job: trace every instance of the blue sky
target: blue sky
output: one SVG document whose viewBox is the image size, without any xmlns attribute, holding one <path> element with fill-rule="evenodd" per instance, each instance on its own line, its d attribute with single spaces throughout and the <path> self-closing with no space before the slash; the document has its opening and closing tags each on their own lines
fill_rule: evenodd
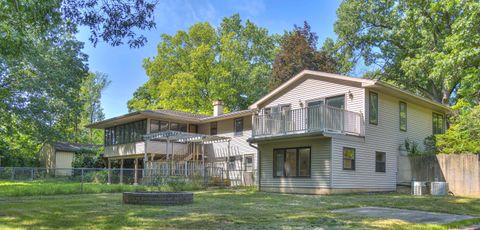
<svg viewBox="0 0 480 230">
<path fill-rule="evenodd" d="M 340 0 L 307 1 L 303 0 L 271 0 L 267 1 L 241 0 L 236 1 L 232 0 L 160 0 L 155 13 L 156 29 L 139 32 L 147 37 L 148 42 L 143 48 L 133 49 L 125 45 L 117 47 L 112 47 L 104 43 L 100 43 L 95 47 L 88 41 L 89 31 L 82 28 L 77 36 L 80 41 L 86 42 L 84 52 L 89 55 L 89 67 L 91 71 L 106 73 L 111 81 L 110 85 L 103 93 L 101 102 L 105 112 L 106 118 L 117 116 L 128 112 L 127 107 L 127 101 L 132 98 L 134 91 L 148 80 L 142 65 L 143 59 L 155 56 L 161 33 L 172 34 L 179 30 L 185 30 L 194 23 L 207 21 L 217 27 L 223 18 L 236 13 L 240 14 L 242 20 L 250 20 L 260 26 L 268 29 L 271 34 L 277 33 L 281 34 L 286 30 L 291 30 L 294 24 L 301 25 L 305 20 L 309 22 L 313 31 L 318 34 L 320 44 L 327 37 L 335 38 L 333 27 L 336 17 L 336 10 L 340 4 Z"/>
</svg>

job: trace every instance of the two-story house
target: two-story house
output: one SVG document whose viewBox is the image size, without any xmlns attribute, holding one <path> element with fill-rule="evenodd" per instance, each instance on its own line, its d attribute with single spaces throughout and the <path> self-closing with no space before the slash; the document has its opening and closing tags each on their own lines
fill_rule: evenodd
<svg viewBox="0 0 480 230">
<path fill-rule="evenodd" d="M 402 151 L 401 147 L 407 138 L 418 143 L 421 150 L 425 138 L 445 131 L 445 116 L 450 111 L 448 107 L 379 81 L 349 77 L 340 75 L 306 70 L 295 76 L 253 104 L 246 110 L 223 114 L 223 102 L 214 101 L 213 116 L 208 116 L 163 109 L 151 111 L 140 111 L 109 119 L 87 126 L 93 128 L 105 129 L 105 156 L 109 161 L 120 160 L 122 168 L 124 160 L 131 161 L 136 168 L 154 168 L 156 162 L 175 161 L 201 161 L 203 167 L 218 167 L 227 171 L 233 185 L 248 184 L 256 171 L 255 179 L 261 191 L 319 194 L 371 191 L 394 191 L 397 183 L 398 158 Z"/>
<path fill-rule="evenodd" d="M 392 191 L 396 189 L 398 158 L 401 146 L 407 138 L 416 142 L 423 148 L 423 139 L 434 134 L 443 133 L 445 129 L 445 114 L 449 112 L 448 107 L 376 80 L 363 79 L 313 71 L 303 71 L 249 107 L 256 112 L 253 116 L 253 134 L 249 141 L 258 145 L 259 188 L 263 191 L 320 194 L 369 191 Z"/>
<path fill-rule="evenodd" d="M 222 176 L 229 178 L 232 185 L 243 185 L 253 184 L 256 167 L 255 157 L 256 149 L 250 146 L 246 140 L 251 137 L 252 110 L 244 110 L 223 114 L 223 101 L 215 101 L 213 105 L 213 116 L 209 116 L 164 109 L 139 111 L 108 119 L 86 126 L 90 128 L 104 129 L 105 138 L 104 143 L 104 156 L 108 161 L 108 168 L 113 167 L 112 163 L 116 163 L 119 168 L 129 165 L 136 169 L 156 168 L 159 164 L 173 161 L 182 166 L 187 162 L 190 169 L 183 168 L 181 169 L 172 167 L 173 172 L 166 173 L 189 173 L 188 170 L 194 169 L 198 170 L 198 166 L 202 167 L 223 168 Z M 135 182 L 142 176 L 135 173 Z"/>
</svg>

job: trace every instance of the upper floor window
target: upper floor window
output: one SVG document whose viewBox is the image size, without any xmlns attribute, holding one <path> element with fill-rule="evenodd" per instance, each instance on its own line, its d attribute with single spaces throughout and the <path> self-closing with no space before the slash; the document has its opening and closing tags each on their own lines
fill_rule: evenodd
<svg viewBox="0 0 480 230">
<path fill-rule="evenodd" d="M 443 134 L 445 131 L 444 127 L 444 122 L 445 122 L 443 114 L 433 113 L 432 121 L 433 129 L 433 134 Z"/>
<path fill-rule="evenodd" d="M 384 152 L 376 152 L 375 161 L 375 171 L 378 172 L 386 172 L 386 153 Z"/>
<path fill-rule="evenodd" d="M 353 148 L 344 147 L 343 150 L 343 169 L 346 170 L 355 170 L 355 149 Z"/>
<path fill-rule="evenodd" d="M 234 135 L 239 136 L 243 134 L 243 118 L 238 118 L 234 120 Z"/>
<path fill-rule="evenodd" d="M 177 123 L 171 122 L 170 125 L 170 130 L 175 131 L 179 131 L 179 123 Z"/>
<path fill-rule="evenodd" d="M 194 124 L 190 124 L 189 127 L 189 132 L 192 133 L 198 133 L 198 126 Z"/>
<path fill-rule="evenodd" d="M 141 141 L 146 133 L 147 127 L 147 120 L 143 120 L 139 121 L 133 122 L 112 127 L 106 128 L 104 134 L 105 146 L 111 145 L 130 143 L 134 142 Z"/>
<path fill-rule="evenodd" d="M 273 177 L 310 177 L 311 173 L 310 169 L 311 163 L 311 151 L 309 147 L 305 148 L 296 148 L 278 149 L 274 149 L 274 164 Z"/>
<path fill-rule="evenodd" d="M 378 123 L 378 94 L 373 92 L 369 92 L 369 123 L 377 125 Z"/>
<path fill-rule="evenodd" d="M 407 131 L 407 104 L 404 102 L 400 102 L 399 105 L 399 115 L 400 123 L 399 121 L 400 130 L 403 131 Z"/>
<path fill-rule="evenodd" d="M 213 122 L 211 123 L 210 124 L 210 135 L 217 135 L 217 122 Z"/>
<path fill-rule="evenodd" d="M 177 131 L 187 132 L 187 124 L 171 122 L 161 120 L 157 120 L 151 119 L 150 122 L 150 133 L 154 133 L 159 132 L 170 130 Z"/>
</svg>

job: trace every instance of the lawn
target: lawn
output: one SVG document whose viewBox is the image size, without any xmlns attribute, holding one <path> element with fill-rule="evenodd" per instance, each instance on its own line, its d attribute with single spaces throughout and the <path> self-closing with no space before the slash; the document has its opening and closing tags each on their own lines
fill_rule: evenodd
<svg viewBox="0 0 480 230">
<path fill-rule="evenodd" d="M 37 181 L 16 182 L 4 181 L 0 181 L 0 197 L 23 196 L 55 195 L 57 195 L 91 193 L 115 193 L 129 191 L 172 191 L 173 189 L 170 185 L 158 186 L 159 187 L 136 186 L 124 184 L 115 184 L 85 183 L 56 180 L 46 180 L 48 181 L 39 180 Z M 184 190 L 198 190 L 202 186 L 198 183 L 190 183 L 179 185 Z"/>
<path fill-rule="evenodd" d="M 334 209 L 352 207 L 371 206 L 392 207 L 480 216 L 480 199 L 476 198 L 434 197 L 416 197 L 400 194 L 382 194 L 342 195 L 321 196 L 276 194 L 259 192 L 248 190 L 216 190 L 196 192 L 194 204 L 179 206 L 139 206 L 122 204 L 120 193 L 13 197 L 0 197 L 0 227 L 8 229 L 12 228 L 47 228 L 102 229 L 166 229 L 253 229 L 306 228 L 369 229 L 373 228 L 398 229 L 444 229 L 461 225 L 469 225 L 475 223 L 480 223 L 480 219 L 455 223 L 448 225 L 412 225 L 408 223 L 396 220 L 385 220 L 370 218 L 356 217 L 329 212 Z"/>
</svg>

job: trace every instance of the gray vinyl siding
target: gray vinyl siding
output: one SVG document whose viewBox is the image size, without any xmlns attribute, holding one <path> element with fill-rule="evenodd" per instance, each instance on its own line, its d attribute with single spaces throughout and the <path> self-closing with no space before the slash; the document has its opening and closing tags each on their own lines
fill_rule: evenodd
<svg viewBox="0 0 480 230">
<path fill-rule="evenodd" d="M 300 82 L 281 93 L 277 96 L 270 100 L 260 107 L 261 108 L 276 106 L 282 104 L 290 104 L 292 109 L 296 109 L 301 108 L 299 102 L 300 100 L 306 107 L 306 102 L 317 99 L 334 96 L 345 95 L 345 109 L 350 111 L 363 113 L 364 109 L 364 90 L 359 83 L 355 83 L 343 81 L 331 81 L 321 80 L 312 76 Z M 349 97 L 349 91 L 352 95 L 352 98 Z"/>
<path fill-rule="evenodd" d="M 208 162 L 214 162 L 215 167 L 221 167 L 226 168 L 227 156 L 236 156 L 235 166 L 235 170 L 241 170 L 245 167 L 244 161 L 245 155 L 253 155 L 253 169 L 256 170 L 257 166 L 256 154 L 257 150 L 248 144 L 247 139 L 251 137 L 252 131 L 252 118 L 250 115 L 243 117 L 243 126 L 244 124 L 243 134 L 239 136 L 234 135 L 234 118 L 217 121 L 217 136 L 231 137 L 230 148 L 230 153 L 228 150 L 228 143 L 226 142 L 210 144 L 205 145 L 205 150 Z M 205 134 L 210 134 L 210 123 L 209 123 L 199 125 L 199 132 Z"/>
<path fill-rule="evenodd" d="M 360 138 L 356 141 L 341 139 L 343 138 L 332 138 L 332 171 L 333 175 L 332 180 L 332 188 L 338 189 L 361 188 L 383 189 L 388 190 L 394 190 L 396 185 L 396 155 L 394 151 L 395 148 L 390 146 L 380 147 L 374 147 L 366 143 Z M 343 147 L 355 148 L 355 170 L 343 170 Z M 386 172 L 375 172 L 375 151 L 381 151 L 386 152 Z"/>
<path fill-rule="evenodd" d="M 318 138 L 302 140 L 280 141 L 264 143 L 259 143 L 261 171 L 260 173 L 261 179 L 261 186 L 264 187 L 311 188 L 330 188 L 330 146 L 331 144 L 330 139 L 318 137 Z M 287 148 L 290 147 L 311 147 L 311 178 L 273 178 L 273 148 Z"/>
<path fill-rule="evenodd" d="M 419 143 L 420 150 L 424 148 L 423 143 L 424 139 L 432 134 L 432 114 L 433 110 L 420 106 L 412 102 L 402 100 L 382 92 L 372 91 L 378 94 L 378 125 L 370 124 L 368 120 L 369 105 L 368 96 L 368 90 L 366 90 L 365 97 L 365 136 L 364 141 L 359 142 L 337 138 L 333 138 L 332 143 L 332 156 L 333 188 L 380 188 L 394 190 L 397 182 L 397 167 L 400 150 L 406 138 Z M 350 147 L 356 149 L 356 171 L 351 171 L 343 170 L 343 147 Z M 405 101 L 407 105 L 407 132 L 400 131 L 399 122 L 399 101 Z M 375 151 L 386 152 L 386 173 L 381 173 L 375 172 Z"/>
</svg>

